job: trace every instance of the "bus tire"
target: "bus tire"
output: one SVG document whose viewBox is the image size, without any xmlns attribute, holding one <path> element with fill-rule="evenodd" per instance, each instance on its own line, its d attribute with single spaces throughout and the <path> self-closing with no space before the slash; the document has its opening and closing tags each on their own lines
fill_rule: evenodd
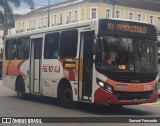
<svg viewBox="0 0 160 126">
<path fill-rule="evenodd" d="M 73 96 L 72 89 L 70 85 L 71 84 L 62 84 L 58 89 L 58 102 L 60 106 L 67 108 L 75 108 L 76 105 L 74 101 L 73 100 Z"/>
<path fill-rule="evenodd" d="M 22 77 L 20 77 L 17 81 L 16 85 L 16 89 L 18 98 L 22 100 L 26 99 L 25 86 L 25 85 L 24 81 Z"/>
</svg>

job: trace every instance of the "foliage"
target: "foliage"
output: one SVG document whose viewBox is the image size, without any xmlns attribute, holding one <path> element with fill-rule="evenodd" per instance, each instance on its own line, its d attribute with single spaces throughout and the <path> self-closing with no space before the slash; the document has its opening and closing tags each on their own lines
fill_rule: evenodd
<svg viewBox="0 0 160 126">
<path fill-rule="evenodd" d="M 8 29 L 7 31 L 8 27 L 8 22 L 10 25 L 14 25 L 12 24 L 14 23 L 12 19 L 13 19 L 12 16 L 13 16 L 13 12 L 12 8 L 13 6 L 18 8 L 19 7 L 20 7 L 22 2 L 23 2 L 30 6 L 33 6 L 34 4 L 33 0 L 0 0 L 0 6 L 3 10 L 4 14 L 4 19 L 3 23 L 4 29 L 4 36 L 8 34 Z"/>
</svg>

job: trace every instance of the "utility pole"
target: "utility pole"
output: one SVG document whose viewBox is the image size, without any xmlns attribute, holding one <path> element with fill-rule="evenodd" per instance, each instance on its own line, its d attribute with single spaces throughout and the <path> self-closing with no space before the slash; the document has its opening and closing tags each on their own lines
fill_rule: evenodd
<svg viewBox="0 0 160 126">
<path fill-rule="evenodd" d="M 48 0 L 48 27 L 50 27 L 50 0 Z"/>
<path fill-rule="evenodd" d="M 115 4 L 112 4 L 113 8 L 112 18 L 114 18 L 115 10 Z"/>
<path fill-rule="evenodd" d="M 109 1 L 112 5 L 113 9 L 112 10 L 112 18 L 114 18 L 115 10 L 116 0 L 109 0 Z"/>
</svg>

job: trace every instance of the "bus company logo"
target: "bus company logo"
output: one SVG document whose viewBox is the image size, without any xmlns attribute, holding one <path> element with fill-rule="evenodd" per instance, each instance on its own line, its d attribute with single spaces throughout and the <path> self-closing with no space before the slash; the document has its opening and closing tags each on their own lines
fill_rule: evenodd
<svg viewBox="0 0 160 126">
<path fill-rule="evenodd" d="M 12 123 L 11 120 L 11 118 L 2 118 L 2 123 Z"/>
<path fill-rule="evenodd" d="M 46 65 L 47 66 L 44 65 L 42 69 L 42 72 L 57 73 L 60 73 L 60 66 L 58 66 Z"/>
</svg>

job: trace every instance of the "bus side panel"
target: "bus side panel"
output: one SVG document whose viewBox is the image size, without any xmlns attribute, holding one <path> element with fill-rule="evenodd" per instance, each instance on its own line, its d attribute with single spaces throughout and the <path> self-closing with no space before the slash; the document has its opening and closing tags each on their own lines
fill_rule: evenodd
<svg viewBox="0 0 160 126">
<path fill-rule="evenodd" d="M 63 78 L 67 78 L 65 79 L 69 80 L 72 90 L 73 95 L 73 99 L 74 101 L 78 101 L 78 90 L 79 92 L 78 85 L 78 68 L 79 68 L 78 64 L 78 60 L 76 59 L 60 59 L 62 60 L 58 60 L 60 61 L 62 66 L 63 66 Z M 75 67 L 72 66 L 76 65 L 75 66 Z M 65 65 L 66 64 L 68 65 Z"/>
<path fill-rule="evenodd" d="M 12 62 L 4 59 L 3 60 L 3 85 L 9 88 L 10 89 L 15 90 L 15 80 L 16 80 L 14 76 L 13 75 L 9 75 L 8 72 L 9 72 L 9 68 L 8 67 L 10 66 L 10 62 Z M 12 68 L 11 70 L 13 70 Z"/>
<path fill-rule="evenodd" d="M 26 68 L 27 70 L 27 66 L 29 69 L 28 59 L 27 61 L 19 60 L 9 60 L 11 61 L 4 60 L 3 63 L 4 64 L 3 67 L 3 84 L 7 87 L 13 90 L 15 90 L 15 86 L 16 80 L 18 76 L 22 76 L 24 79 L 26 85 L 26 81 L 27 79 L 25 78 L 28 78 L 27 72 Z M 27 89 L 26 91 L 28 92 Z"/>
<path fill-rule="evenodd" d="M 42 94 L 45 96 L 56 97 L 57 95 L 57 86 L 59 85 L 57 85 L 61 77 L 62 79 L 63 77 L 63 67 L 59 61 L 60 60 L 54 59 L 44 59 L 42 62 L 42 76 L 41 74 L 42 80 Z"/>
<path fill-rule="evenodd" d="M 77 65 L 78 63 L 78 60 L 74 60 L 60 59 L 61 60 L 53 59 L 47 60 L 45 59 L 42 64 L 42 80 L 43 90 L 43 94 L 44 96 L 57 97 L 58 85 L 61 79 L 65 78 L 66 79 L 70 82 L 72 88 L 73 96 L 73 100 L 76 101 L 78 100 L 78 71 L 78 65 L 76 69 L 65 69 L 64 66 L 64 62 L 68 62 L 68 63 L 72 62 L 76 62 Z"/>
</svg>

